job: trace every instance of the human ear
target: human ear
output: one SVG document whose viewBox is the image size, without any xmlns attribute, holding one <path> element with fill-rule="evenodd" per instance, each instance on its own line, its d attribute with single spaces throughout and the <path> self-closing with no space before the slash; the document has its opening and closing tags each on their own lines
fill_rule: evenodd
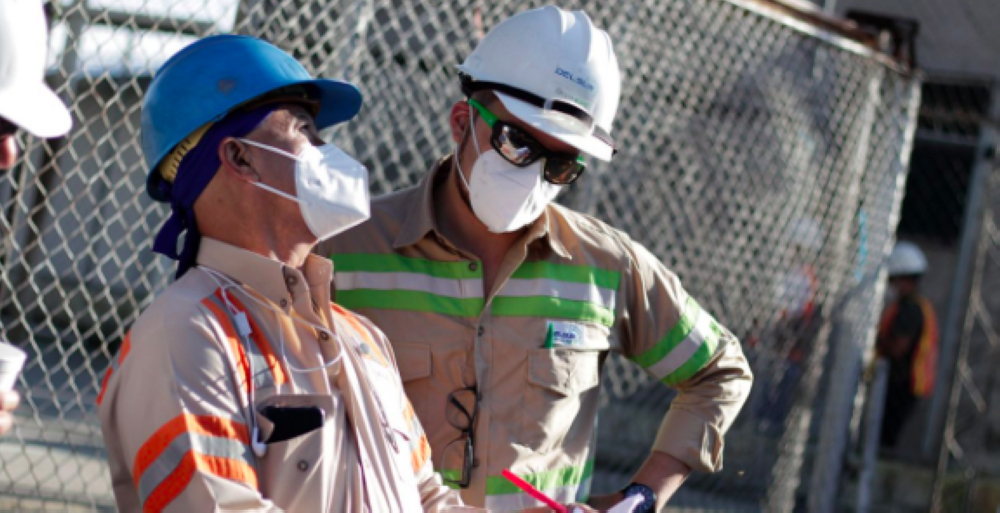
<svg viewBox="0 0 1000 513">
<path fill-rule="evenodd" d="M 459 144 L 463 139 L 471 121 L 471 115 L 469 103 L 463 100 L 455 103 L 452 107 L 449 118 L 453 142 Z"/>
<path fill-rule="evenodd" d="M 231 137 L 223 140 L 218 149 L 218 155 L 223 169 L 235 175 L 238 179 L 250 182 L 256 182 L 260 181 L 260 176 L 252 166 L 250 154 L 247 147 L 236 139 Z"/>
<path fill-rule="evenodd" d="M 18 153 L 17 144 L 13 135 L 0 136 L 0 170 L 13 167 L 18 157 Z"/>
</svg>

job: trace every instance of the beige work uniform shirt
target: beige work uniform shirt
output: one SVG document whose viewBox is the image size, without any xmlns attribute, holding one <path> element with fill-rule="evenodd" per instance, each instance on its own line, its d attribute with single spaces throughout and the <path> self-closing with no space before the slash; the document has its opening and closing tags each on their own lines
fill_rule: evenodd
<svg viewBox="0 0 1000 513">
<path fill-rule="evenodd" d="M 436 469 L 447 479 L 457 479 L 463 467 L 461 441 L 466 435 L 448 394 L 473 385 L 479 393 L 472 482 L 462 493 L 465 503 L 495 509 L 513 509 L 537 504 L 500 475 L 506 467 L 563 503 L 588 498 L 594 459 L 601 370 L 610 350 L 624 355 L 644 368 L 653 378 L 679 390 L 652 446 L 701 471 L 718 471 L 722 465 L 723 436 L 750 392 L 752 377 L 738 340 L 686 293 L 677 277 L 640 244 L 598 220 L 554 204 L 532 225 L 503 261 L 493 291 L 484 291 L 481 263 L 446 240 L 435 225 L 433 187 L 450 171 L 451 161 L 446 157 L 417 186 L 374 200 L 371 220 L 317 247 L 318 253 L 334 260 L 336 301 L 364 313 L 387 334 L 394 347 L 408 395 L 429 434 Z"/>
<path fill-rule="evenodd" d="M 443 486 L 431 467 L 428 442 L 403 391 L 394 356 L 383 334 L 366 320 L 328 301 L 332 267 L 327 260 L 310 255 L 302 272 L 240 248 L 207 238 L 201 240 L 198 265 L 218 272 L 216 276 L 200 268 L 190 270 L 156 299 L 134 324 L 106 376 L 98 402 L 117 504 L 121 511 L 256 511 L 355 512 L 440 511 L 461 503 L 456 493 Z M 254 419 L 262 441 L 270 441 L 263 456 L 253 450 Z M 298 373 L 288 367 L 321 369 Z"/>
</svg>

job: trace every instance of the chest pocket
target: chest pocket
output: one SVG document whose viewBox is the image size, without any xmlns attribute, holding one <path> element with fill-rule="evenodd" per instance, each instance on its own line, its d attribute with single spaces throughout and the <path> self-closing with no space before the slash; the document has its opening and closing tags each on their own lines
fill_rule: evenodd
<svg viewBox="0 0 1000 513">
<path fill-rule="evenodd" d="M 523 419 L 519 441 L 536 452 L 545 453 L 559 449 L 576 423 L 592 423 L 598 406 L 601 350 L 576 348 L 557 347 L 533 349 L 528 353 L 528 385 L 523 408 Z"/>
<path fill-rule="evenodd" d="M 344 403 L 340 392 L 335 390 L 330 395 L 314 394 L 272 395 L 257 402 L 255 408 L 257 421 L 261 430 L 261 440 L 272 439 L 276 433 L 295 431 L 296 425 L 277 426 L 262 413 L 269 407 L 287 408 L 290 412 L 299 409 L 318 409 L 322 416 L 320 426 L 303 426 L 302 432 L 286 439 L 267 444 L 267 452 L 264 457 L 257 460 L 261 477 L 260 488 L 263 495 L 286 507 L 289 511 L 326 511 L 334 502 L 334 493 L 328 482 L 348 482 L 350 474 L 347 464 L 357 454 L 345 454 L 350 448 Z M 295 422 L 295 416 L 285 415 L 279 422 Z M 288 487 L 289 480 L 293 480 L 297 485 Z"/>
</svg>

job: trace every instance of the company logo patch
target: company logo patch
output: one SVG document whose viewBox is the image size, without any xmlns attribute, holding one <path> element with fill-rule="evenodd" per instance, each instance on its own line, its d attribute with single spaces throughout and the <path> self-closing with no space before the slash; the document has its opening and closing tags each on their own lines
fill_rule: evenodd
<svg viewBox="0 0 1000 513">
<path fill-rule="evenodd" d="M 588 91 L 594 92 L 595 86 L 585 78 L 580 76 L 576 76 L 571 72 L 558 67 L 557 67 L 555 71 L 556 74 L 573 82 Z"/>
<path fill-rule="evenodd" d="M 561 321 L 548 321 L 547 326 L 547 331 L 545 344 L 544 348 L 563 347 L 578 347 L 584 345 L 584 327 L 576 323 Z"/>
</svg>

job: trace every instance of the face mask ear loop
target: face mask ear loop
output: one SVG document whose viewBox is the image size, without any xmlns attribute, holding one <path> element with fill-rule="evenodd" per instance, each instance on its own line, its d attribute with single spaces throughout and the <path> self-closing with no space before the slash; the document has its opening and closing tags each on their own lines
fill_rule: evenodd
<svg viewBox="0 0 1000 513">
<path fill-rule="evenodd" d="M 252 182 L 254 186 L 258 187 L 272 193 L 300 204 L 300 200 L 296 197 L 282 191 L 278 189 L 265 184 L 261 182 Z"/>
<path fill-rule="evenodd" d="M 477 154 L 478 159 L 482 154 L 480 150 L 475 132 L 475 116 L 474 109 L 472 109 L 470 104 L 470 127 L 471 135 Z M 468 180 L 465 176 L 460 163 L 460 156 L 457 151 L 456 154 L 455 161 L 459 176 L 461 181 L 465 187 L 467 192 L 471 195 L 471 187 Z"/>
<path fill-rule="evenodd" d="M 242 138 L 236 139 L 246 144 L 260 148 L 289 158 L 297 162 L 300 160 L 297 156 L 283 150 L 251 140 Z M 263 189 L 297 203 L 301 202 L 298 198 L 259 181 L 257 182 L 250 182 L 255 186 Z"/>
<path fill-rule="evenodd" d="M 293 160 L 298 161 L 301 159 L 297 156 L 286 151 L 261 143 L 247 139 L 242 138 L 238 138 L 238 140 L 246 144 L 253 146 L 285 156 Z"/>
<path fill-rule="evenodd" d="M 473 141 L 477 154 L 477 158 L 481 156 L 482 154 L 481 150 L 478 144 L 478 139 L 476 135 L 475 129 L 476 119 L 477 114 L 475 113 L 475 109 L 470 105 L 470 109 L 471 113 L 470 120 L 470 128 Z"/>
</svg>

